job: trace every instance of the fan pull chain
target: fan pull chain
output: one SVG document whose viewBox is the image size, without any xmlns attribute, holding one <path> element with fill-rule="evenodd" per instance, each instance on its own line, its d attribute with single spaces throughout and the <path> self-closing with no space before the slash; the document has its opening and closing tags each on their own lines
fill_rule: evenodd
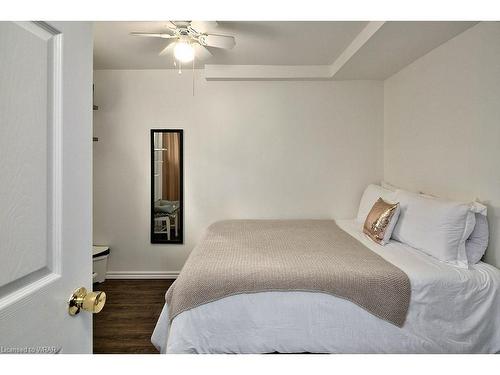
<svg viewBox="0 0 500 375">
<path fill-rule="evenodd" d="M 195 58 L 193 58 L 192 67 L 192 95 L 194 98 L 195 94 Z"/>
</svg>

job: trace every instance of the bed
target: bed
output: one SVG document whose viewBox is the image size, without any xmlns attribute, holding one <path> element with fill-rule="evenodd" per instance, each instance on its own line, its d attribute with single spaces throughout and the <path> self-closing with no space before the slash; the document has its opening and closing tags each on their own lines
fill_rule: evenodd
<svg viewBox="0 0 500 375">
<path fill-rule="evenodd" d="M 163 353 L 337 353 L 500 353 L 500 271 L 493 266 L 480 262 L 465 269 L 451 266 L 393 239 L 385 246 L 378 245 L 363 234 L 361 225 L 355 220 L 337 220 L 335 225 L 365 247 L 407 275 L 411 289 L 408 307 L 401 325 L 382 318 L 351 300 L 332 294 L 310 290 L 271 290 L 247 293 L 236 293 L 223 298 L 217 298 L 190 308 L 177 310 L 172 318 L 172 309 L 165 304 L 152 336 L 152 343 Z"/>
</svg>

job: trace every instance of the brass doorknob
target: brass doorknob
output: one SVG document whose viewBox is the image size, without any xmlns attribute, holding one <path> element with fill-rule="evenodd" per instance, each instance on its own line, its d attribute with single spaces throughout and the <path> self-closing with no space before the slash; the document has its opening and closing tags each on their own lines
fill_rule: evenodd
<svg viewBox="0 0 500 375">
<path fill-rule="evenodd" d="M 94 292 L 88 292 L 84 286 L 75 290 L 70 298 L 69 303 L 69 314 L 73 316 L 79 313 L 81 309 L 93 313 L 99 313 L 103 308 L 105 304 L 106 300 L 106 294 L 100 291 Z"/>
</svg>

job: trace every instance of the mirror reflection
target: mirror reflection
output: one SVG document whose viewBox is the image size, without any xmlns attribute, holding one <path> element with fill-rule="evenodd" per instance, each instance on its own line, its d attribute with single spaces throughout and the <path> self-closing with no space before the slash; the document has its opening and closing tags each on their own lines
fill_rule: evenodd
<svg viewBox="0 0 500 375">
<path fill-rule="evenodd" d="M 182 130 L 164 129 L 160 130 L 154 129 L 151 133 L 152 163 L 152 196 L 151 209 L 152 215 L 151 222 L 151 243 L 182 243 L 183 239 L 182 220 L 183 211 L 182 156 Z"/>
</svg>

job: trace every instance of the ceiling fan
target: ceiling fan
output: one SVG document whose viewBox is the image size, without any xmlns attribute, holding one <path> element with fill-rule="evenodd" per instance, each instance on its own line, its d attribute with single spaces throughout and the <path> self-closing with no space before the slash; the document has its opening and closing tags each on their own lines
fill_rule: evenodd
<svg viewBox="0 0 500 375">
<path fill-rule="evenodd" d="M 205 47 L 212 47 L 224 49 L 232 49 L 235 45 L 235 38 L 232 36 L 208 33 L 208 31 L 213 29 L 218 26 L 216 21 L 168 21 L 170 26 L 167 26 L 168 32 L 164 33 L 153 33 L 133 32 L 129 33 L 134 36 L 149 37 L 167 39 L 168 43 L 159 54 L 161 56 L 166 55 L 172 52 L 176 60 L 182 63 L 192 62 L 195 58 L 202 60 L 209 58 L 213 54 Z"/>
</svg>

